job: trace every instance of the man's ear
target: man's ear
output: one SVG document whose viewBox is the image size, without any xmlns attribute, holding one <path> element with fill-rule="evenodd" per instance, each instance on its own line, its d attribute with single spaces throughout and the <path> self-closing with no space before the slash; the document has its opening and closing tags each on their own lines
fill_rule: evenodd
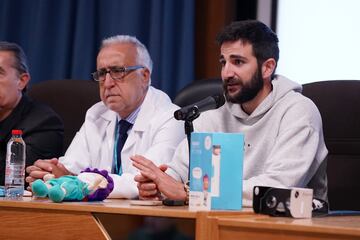
<svg viewBox="0 0 360 240">
<path fill-rule="evenodd" d="M 271 76 L 275 70 L 276 64 L 276 63 L 275 59 L 271 58 L 267 59 L 262 65 L 262 73 L 263 79 L 271 78 Z"/>
<path fill-rule="evenodd" d="M 141 73 L 143 78 L 143 81 L 147 84 L 145 85 L 149 85 L 150 77 L 150 71 L 149 69 L 145 67 L 146 68 L 141 69 Z"/>
<path fill-rule="evenodd" d="M 24 73 L 20 74 L 20 75 L 18 83 L 18 90 L 22 91 L 27 85 L 30 79 L 30 74 L 28 73 Z"/>
</svg>

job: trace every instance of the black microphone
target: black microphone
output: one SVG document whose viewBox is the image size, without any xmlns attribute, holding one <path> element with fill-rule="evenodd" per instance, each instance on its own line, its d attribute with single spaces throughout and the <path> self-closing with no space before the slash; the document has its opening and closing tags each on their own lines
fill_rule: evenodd
<svg viewBox="0 0 360 240">
<path fill-rule="evenodd" d="M 223 95 L 214 95 L 212 96 L 206 97 L 206 98 L 198 102 L 184 107 L 174 112 L 174 115 L 175 119 L 180 120 L 186 120 L 190 118 L 194 119 L 198 117 L 200 113 L 209 110 L 218 108 L 225 104 L 225 99 Z"/>
</svg>

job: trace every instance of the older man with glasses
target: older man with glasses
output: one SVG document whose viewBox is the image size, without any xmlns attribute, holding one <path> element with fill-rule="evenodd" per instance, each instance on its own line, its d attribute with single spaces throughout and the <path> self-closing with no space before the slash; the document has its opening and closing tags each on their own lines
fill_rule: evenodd
<svg viewBox="0 0 360 240">
<path fill-rule="evenodd" d="M 178 107 L 172 103 L 169 97 L 163 92 L 151 86 L 152 61 L 145 46 L 134 37 L 120 35 L 103 40 L 97 59 L 97 71 L 92 73 L 93 79 L 99 83 L 100 95 L 102 102 L 97 103 L 88 110 L 84 123 L 72 142 L 64 156 L 58 159 L 40 160 L 36 161 L 34 165 L 27 168 L 29 175 L 25 181 L 31 182 L 39 178 L 43 178 L 45 174 L 52 173 L 57 177 L 68 174 L 78 174 L 87 167 L 104 169 L 110 172 L 115 185 L 110 197 L 123 198 L 137 198 L 138 192 L 134 177 L 138 170 L 131 165 L 130 157 L 136 154 L 146 155 L 148 159 L 156 159 L 155 165 L 165 164 L 171 159 L 175 149 L 181 140 L 185 137 L 182 124 L 173 118 L 173 113 Z"/>
</svg>

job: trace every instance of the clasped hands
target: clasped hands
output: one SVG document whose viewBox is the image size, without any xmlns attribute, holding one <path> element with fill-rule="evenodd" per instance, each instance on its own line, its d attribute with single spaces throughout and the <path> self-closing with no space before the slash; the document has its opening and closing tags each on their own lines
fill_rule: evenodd
<svg viewBox="0 0 360 240">
<path fill-rule="evenodd" d="M 65 168 L 63 164 L 61 164 L 57 158 L 53 158 L 51 159 L 45 160 L 41 159 L 37 160 L 33 165 L 27 167 L 25 171 L 29 174 L 28 175 L 25 180 L 31 187 L 32 182 L 38 179 L 43 179 L 43 177 L 47 174 L 52 174 L 57 178 L 66 175 L 71 175 L 71 173 Z M 29 186 L 27 190 L 31 190 Z"/>
<path fill-rule="evenodd" d="M 174 200 L 186 200 L 186 193 L 182 183 L 177 181 L 173 178 L 164 172 L 168 169 L 167 165 L 161 165 L 158 167 L 151 161 L 140 155 L 136 155 L 130 158 L 133 162 L 133 166 L 137 168 L 140 172 L 140 174 L 135 176 L 134 179 L 137 183 L 139 194 L 139 199 L 144 200 L 162 200 L 162 196 Z"/>
</svg>

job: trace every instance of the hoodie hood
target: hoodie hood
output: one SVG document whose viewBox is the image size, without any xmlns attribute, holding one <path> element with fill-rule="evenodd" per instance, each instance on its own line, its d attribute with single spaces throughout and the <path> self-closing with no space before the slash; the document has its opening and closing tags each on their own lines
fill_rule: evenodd
<svg viewBox="0 0 360 240">
<path fill-rule="evenodd" d="M 239 104 L 227 102 L 225 105 L 233 115 L 241 119 L 248 121 L 256 121 L 264 115 L 276 102 L 283 97 L 288 93 L 292 91 L 301 93 L 302 89 L 302 85 L 290 80 L 285 77 L 280 75 L 276 75 L 276 77 L 271 81 L 273 88 L 270 93 L 254 111 L 249 115 L 243 111 Z"/>
</svg>

